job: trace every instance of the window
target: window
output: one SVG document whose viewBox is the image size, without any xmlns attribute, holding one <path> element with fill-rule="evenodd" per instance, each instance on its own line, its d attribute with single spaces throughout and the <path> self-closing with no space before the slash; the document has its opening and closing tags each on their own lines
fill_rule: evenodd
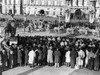
<svg viewBox="0 0 100 75">
<path fill-rule="evenodd" d="M 60 11 L 62 11 L 62 8 L 60 8 Z"/>
<path fill-rule="evenodd" d="M 52 5 L 51 4 L 50 0 L 48 1 L 48 5 Z"/>
<path fill-rule="evenodd" d="M 53 9 L 56 10 L 56 8 Z"/>
<path fill-rule="evenodd" d="M 49 8 L 46 9 L 49 10 Z"/>
</svg>

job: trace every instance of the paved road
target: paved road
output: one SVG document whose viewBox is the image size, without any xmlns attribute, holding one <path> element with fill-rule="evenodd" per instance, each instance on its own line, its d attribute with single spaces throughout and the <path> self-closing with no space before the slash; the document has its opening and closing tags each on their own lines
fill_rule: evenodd
<svg viewBox="0 0 100 75">
<path fill-rule="evenodd" d="M 74 69 L 64 66 L 63 66 L 59 68 L 55 68 L 54 66 L 52 67 L 44 66 L 38 67 L 30 68 L 27 66 L 23 67 L 18 67 L 7 71 L 3 72 L 3 75 L 100 75 L 100 71 L 95 71 L 91 70 L 93 71 L 86 69 L 79 69 L 81 70 Z"/>
</svg>

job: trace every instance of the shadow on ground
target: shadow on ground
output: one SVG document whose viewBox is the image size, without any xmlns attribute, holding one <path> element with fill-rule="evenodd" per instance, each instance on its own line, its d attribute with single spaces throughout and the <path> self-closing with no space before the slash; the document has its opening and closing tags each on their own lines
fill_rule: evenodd
<svg viewBox="0 0 100 75">
<path fill-rule="evenodd" d="M 87 69 L 79 69 L 77 70 L 76 70 L 73 72 L 68 75 L 100 75 L 100 71 L 96 71 Z"/>
<path fill-rule="evenodd" d="M 26 75 L 30 74 L 30 73 L 42 68 L 46 66 L 36 66 L 38 67 L 34 67 L 34 68 L 24 72 L 17 75 Z"/>
</svg>

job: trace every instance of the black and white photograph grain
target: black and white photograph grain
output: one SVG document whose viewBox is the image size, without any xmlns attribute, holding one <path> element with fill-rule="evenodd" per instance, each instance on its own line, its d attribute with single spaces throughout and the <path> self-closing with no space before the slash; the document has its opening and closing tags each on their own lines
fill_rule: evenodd
<svg viewBox="0 0 100 75">
<path fill-rule="evenodd" d="M 100 0 L 0 0 L 0 75 L 100 75 Z"/>
</svg>

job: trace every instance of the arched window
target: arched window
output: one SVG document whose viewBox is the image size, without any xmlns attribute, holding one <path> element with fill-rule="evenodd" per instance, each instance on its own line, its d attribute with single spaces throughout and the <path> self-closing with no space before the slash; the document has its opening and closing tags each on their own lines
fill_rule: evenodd
<svg viewBox="0 0 100 75">
<path fill-rule="evenodd" d="M 51 4 L 50 0 L 48 0 L 48 5 L 52 5 Z"/>
</svg>

